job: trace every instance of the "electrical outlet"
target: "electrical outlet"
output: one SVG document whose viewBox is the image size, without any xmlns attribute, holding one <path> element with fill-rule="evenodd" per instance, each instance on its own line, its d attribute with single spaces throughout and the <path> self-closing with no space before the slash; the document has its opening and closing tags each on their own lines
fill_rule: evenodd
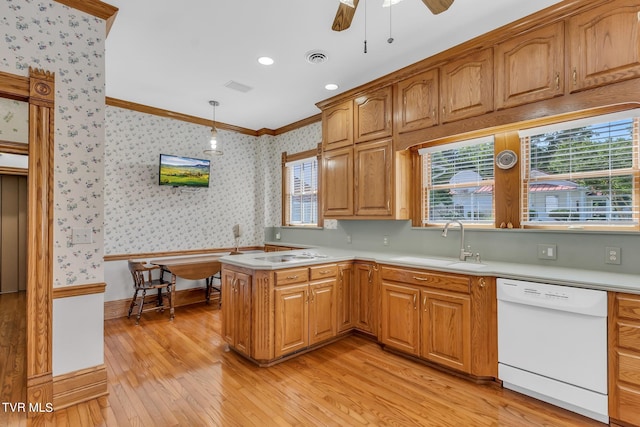
<svg viewBox="0 0 640 427">
<path fill-rule="evenodd" d="M 351 235 L 347 235 L 346 237 L 346 241 L 349 245 L 350 244 L 352 243 L 352 239 Z"/>
<path fill-rule="evenodd" d="M 72 231 L 72 244 L 88 244 L 92 243 L 92 229 L 88 228 L 74 228 Z"/>
<path fill-rule="evenodd" d="M 537 249 L 538 259 L 551 260 L 557 260 L 557 246 L 554 244 L 538 244 Z"/>
<path fill-rule="evenodd" d="M 384 246 L 388 246 L 389 244 L 389 236 L 385 235 L 384 237 L 383 235 L 383 244 Z"/>
<path fill-rule="evenodd" d="M 281 238 L 281 236 L 280 232 L 277 232 L 275 235 L 275 239 L 278 240 L 282 239 Z"/>
<path fill-rule="evenodd" d="M 605 263 L 608 264 L 614 264 L 618 265 L 621 264 L 621 249 L 617 247 L 606 247 L 605 250 Z"/>
</svg>

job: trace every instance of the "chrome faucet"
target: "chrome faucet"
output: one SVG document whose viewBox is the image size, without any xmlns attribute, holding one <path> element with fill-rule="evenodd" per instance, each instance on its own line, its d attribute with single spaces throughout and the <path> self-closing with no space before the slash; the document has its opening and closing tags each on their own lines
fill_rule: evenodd
<svg viewBox="0 0 640 427">
<path fill-rule="evenodd" d="M 462 261 L 466 261 L 467 257 L 473 256 L 473 253 L 469 251 L 465 251 L 464 244 L 464 227 L 461 221 L 457 220 L 453 220 L 446 223 L 442 232 L 442 237 L 446 238 L 449 226 L 453 223 L 458 223 L 460 230 L 460 248 L 459 259 Z"/>
</svg>

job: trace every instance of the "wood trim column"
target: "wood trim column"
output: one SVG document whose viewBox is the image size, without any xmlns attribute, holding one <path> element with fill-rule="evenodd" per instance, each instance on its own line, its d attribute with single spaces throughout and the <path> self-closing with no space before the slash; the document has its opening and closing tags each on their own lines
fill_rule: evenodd
<svg viewBox="0 0 640 427">
<path fill-rule="evenodd" d="M 29 94 L 29 136 L 28 201 L 27 308 L 27 402 L 32 403 L 39 403 L 43 406 L 53 401 L 52 372 L 52 277 L 53 229 L 53 180 L 54 84 L 54 74 L 42 70 L 30 69 Z"/>
</svg>

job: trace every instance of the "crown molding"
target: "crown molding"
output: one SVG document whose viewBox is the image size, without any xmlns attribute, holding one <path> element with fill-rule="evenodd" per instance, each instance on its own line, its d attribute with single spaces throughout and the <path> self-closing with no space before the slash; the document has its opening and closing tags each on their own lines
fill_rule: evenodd
<svg viewBox="0 0 640 427">
<path fill-rule="evenodd" d="M 98 0 L 55 0 L 56 2 L 105 20 L 106 22 L 106 34 L 108 35 L 117 15 L 119 9 L 113 6 Z"/>
</svg>

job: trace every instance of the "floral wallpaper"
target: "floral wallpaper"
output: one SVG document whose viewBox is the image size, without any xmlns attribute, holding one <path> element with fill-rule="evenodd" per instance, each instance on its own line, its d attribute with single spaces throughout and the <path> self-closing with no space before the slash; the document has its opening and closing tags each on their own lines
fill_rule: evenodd
<svg viewBox="0 0 640 427">
<path fill-rule="evenodd" d="M 28 143 L 28 103 L 4 98 L 0 98 L 0 140 L 5 141 L 21 143 Z"/>
<path fill-rule="evenodd" d="M 103 254 L 103 159 L 105 82 L 104 77 L 104 43 L 106 28 L 104 21 L 55 2 L 43 0 L 0 0 L 0 34 L 2 41 L 0 52 L 0 71 L 27 76 L 29 67 L 40 68 L 55 73 L 56 107 L 55 115 L 54 180 L 54 287 L 99 282 L 104 281 Z M 74 245 L 70 242 L 72 228 L 90 228 L 93 232 L 91 244 Z"/>
<path fill-rule="evenodd" d="M 224 144 L 224 155 L 211 157 L 210 186 L 193 192 L 158 185 L 159 153 L 198 158 L 206 157 L 202 151 L 210 136 L 209 127 L 119 108 L 108 106 L 106 112 L 105 185 L 105 254 L 123 254 L 231 247 L 235 244 L 231 227 L 239 223 L 241 230 L 240 246 L 254 245 L 263 239 L 262 203 L 263 193 L 260 173 L 255 166 L 257 155 L 257 138 L 219 129 L 219 134 Z"/>
<path fill-rule="evenodd" d="M 230 247 L 234 245 L 232 230 L 233 224 L 239 224 L 241 229 L 240 246 L 263 245 L 265 224 L 280 224 L 280 156 L 282 151 L 294 152 L 307 150 L 316 146 L 319 141 L 320 124 L 315 124 L 277 137 L 269 136 L 255 137 L 227 131 L 218 130 L 224 144 L 224 156 L 211 158 L 210 188 L 191 192 L 182 192 L 178 189 L 158 185 L 158 162 L 160 153 L 199 158 L 205 157 L 202 150 L 209 137 L 209 127 L 110 106 L 106 107 L 105 181 L 105 254 L 128 254 Z"/>
</svg>

